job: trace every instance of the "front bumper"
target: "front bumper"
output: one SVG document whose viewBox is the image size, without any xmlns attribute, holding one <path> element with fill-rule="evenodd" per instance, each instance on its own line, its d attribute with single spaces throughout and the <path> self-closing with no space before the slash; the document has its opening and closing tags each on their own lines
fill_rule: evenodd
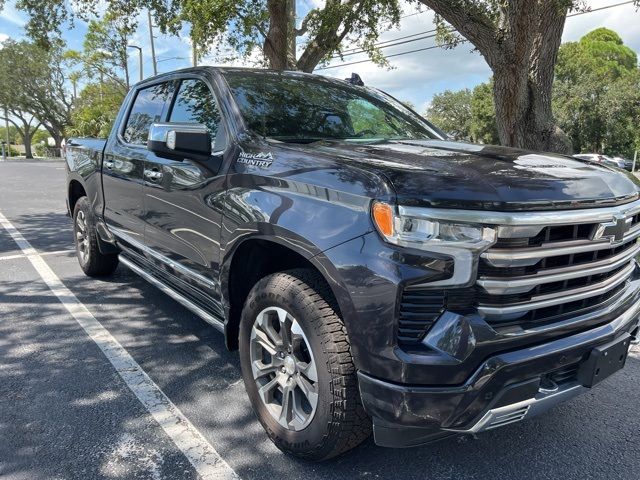
<svg viewBox="0 0 640 480">
<path fill-rule="evenodd" d="M 640 303 L 636 303 L 613 321 L 599 327 L 546 343 L 496 355 L 487 359 L 464 384 L 457 386 L 415 386 L 390 383 L 360 372 L 359 377 L 361 396 L 365 409 L 373 419 L 375 440 L 378 445 L 390 447 L 407 447 L 427 443 L 447 436 L 465 433 L 476 433 L 525 419 L 540 413 L 587 390 L 575 377 L 568 376 L 552 390 L 547 389 L 548 380 L 554 372 L 568 371 L 584 362 L 594 347 L 607 343 L 624 335 L 638 336 Z"/>
</svg>

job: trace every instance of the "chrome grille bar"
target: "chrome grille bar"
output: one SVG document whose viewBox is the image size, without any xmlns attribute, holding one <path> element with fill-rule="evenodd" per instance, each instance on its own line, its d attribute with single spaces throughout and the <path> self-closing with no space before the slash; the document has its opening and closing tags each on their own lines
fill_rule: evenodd
<svg viewBox="0 0 640 480">
<path fill-rule="evenodd" d="M 610 272 L 633 260 L 633 259 L 640 251 L 640 244 L 636 243 L 615 256 L 603 260 L 562 268 L 558 268 L 540 271 L 536 274 L 518 277 L 481 277 L 477 280 L 477 284 L 483 287 L 489 294 L 496 295 L 522 293 L 530 291 L 538 285 L 590 276 Z"/>
<path fill-rule="evenodd" d="M 566 291 L 561 291 L 551 294 L 541 295 L 533 297 L 528 302 L 518 303 L 502 306 L 479 305 L 479 311 L 487 315 L 506 315 L 529 311 L 535 309 L 548 307 L 580 300 L 602 294 L 607 292 L 624 282 L 636 266 L 632 263 L 616 274 L 601 282 L 592 284 L 588 286 Z"/>
<path fill-rule="evenodd" d="M 527 266 L 535 264 L 544 258 L 602 250 L 611 249 L 613 244 L 608 240 L 593 241 L 583 240 L 572 242 L 564 242 L 560 245 L 548 244 L 540 247 L 511 249 L 491 249 L 483 253 L 481 256 L 489 265 L 496 267 L 508 267 Z M 628 232 L 620 243 L 613 246 L 619 246 L 630 242 L 640 237 L 640 224 Z"/>
</svg>

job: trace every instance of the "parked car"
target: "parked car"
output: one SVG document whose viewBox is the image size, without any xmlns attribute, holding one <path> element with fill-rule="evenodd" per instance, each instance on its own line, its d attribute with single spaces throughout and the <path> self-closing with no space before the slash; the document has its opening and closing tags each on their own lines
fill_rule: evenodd
<svg viewBox="0 0 640 480">
<path fill-rule="evenodd" d="M 632 163 L 620 157 L 612 157 L 601 154 L 577 154 L 572 156 L 578 159 L 601 163 L 624 169 L 631 171 Z"/>
<path fill-rule="evenodd" d="M 309 459 L 324 460 L 353 448 L 373 433 L 377 445 L 400 447 L 418 445 L 452 435 L 474 434 L 526 419 L 591 388 L 624 366 L 631 341 L 639 337 L 640 269 L 634 257 L 640 252 L 640 190 L 638 181 L 611 168 L 558 155 L 449 141 L 437 128 L 384 92 L 349 82 L 309 74 L 246 69 L 201 67 L 160 75 L 134 86 L 125 100 L 108 139 L 71 139 L 66 146 L 68 202 L 80 266 L 88 276 L 110 275 L 121 262 L 224 333 L 229 349 L 239 349 L 243 380 L 254 411 L 269 436 L 281 450 Z"/>
<path fill-rule="evenodd" d="M 624 168 L 624 169 L 629 171 L 633 171 L 633 160 L 624 158 L 623 157 L 615 156 L 617 157 L 613 157 L 613 160 L 617 162 L 620 167 L 620 168 Z"/>
</svg>

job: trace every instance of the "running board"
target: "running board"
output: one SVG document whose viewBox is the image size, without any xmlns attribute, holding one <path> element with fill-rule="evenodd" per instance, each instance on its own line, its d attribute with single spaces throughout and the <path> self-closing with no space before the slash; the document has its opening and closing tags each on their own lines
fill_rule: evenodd
<svg viewBox="0 0 640 480">
<path fill-rule="evenodd" d="M 119 261 L 141 277 L 156 287 L 164 293 L 200 317 L 222 333 L 224 333 L 224 323 L 222 320 L 206 311 L 182 295 L 161 282 L 152 275 L 145 271 L 136 264 L 122 255 L 119 256 Z"/>
</svg>

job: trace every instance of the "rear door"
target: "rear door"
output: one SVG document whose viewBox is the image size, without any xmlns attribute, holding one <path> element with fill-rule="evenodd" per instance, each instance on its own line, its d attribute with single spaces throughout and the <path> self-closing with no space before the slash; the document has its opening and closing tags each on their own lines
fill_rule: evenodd
<svg viewBox="0 0 640 480">
<path fill-rule="evenodd" d="M 218 300 L 220 293 L 218 278 L 220 255 L 220 234 L 225 177 L 220 170 L 227 145 L 227 134 L 216 98 L 206 77 L 182 78 L 177 85 L 175 97 L 167 121 L 206 125 L 212 140 L 212 154 L 208 159 L 182 158 L 178 160 L 148 156 L 145 165 L 146 176 L 144 182 L 145 224 L 145 241 L 153 260 L 162 268 L 170 270 L 180 283 L 202 291 Z"/>
<path fill-rule="evenodd" d="M 105 220 L 111 232 L 117 237 L 120 245 L 141 251 L 144 245 L 143 198 L 143 189 L 144 167 L 149 153 L 147 149 L 147 137 L 152 123 L 161 121 L 166 117 L 174 87 L 174 82 L 162 82 L 148 86 L 144 86 L 132 94 L 133 100 L 124 116 L 116 134 L 111 136 L 105 150 L 103 165 L 103 185 L 105 200 Z"/>
</svg>

